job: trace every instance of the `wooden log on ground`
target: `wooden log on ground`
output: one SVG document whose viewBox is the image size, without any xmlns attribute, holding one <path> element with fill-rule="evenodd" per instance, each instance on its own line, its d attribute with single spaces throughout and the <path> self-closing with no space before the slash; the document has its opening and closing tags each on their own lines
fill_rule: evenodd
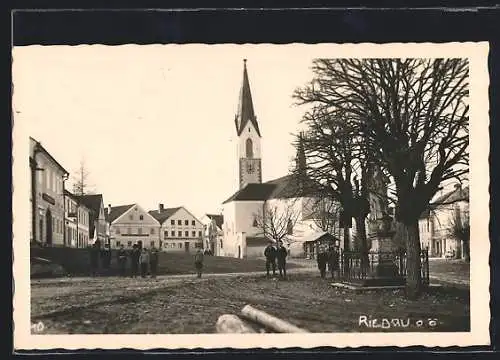
<svg viewBox="0 0 500 360">
<path fill-rule="evenodd" d="M 247 304 L 241 311 L 243 317 L 263 326 L 272 330 L 279 333 L 306 333 L 310 331 L 300 328 L 290 323 L 266 313 L 266 312 L 257 309 Z"/>
<path fill-rule="evenodd" d="M 257 333 L 254 329 L 244 321 L 235 315 L 229 314 L 224 314 L 219 317 L 216 324 L 216 331 L 219 333 Z"/>
</svg>

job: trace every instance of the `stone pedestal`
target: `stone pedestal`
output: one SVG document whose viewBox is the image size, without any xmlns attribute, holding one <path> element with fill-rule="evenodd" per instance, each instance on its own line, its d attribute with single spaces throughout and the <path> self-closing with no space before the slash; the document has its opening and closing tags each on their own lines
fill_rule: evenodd
<svg viewBox="0 0 500 360">
<path fill-rule="evenodd" d="M 378 277 L 390 278 L 399 276 L 397 267 L 395 263 L 395 253 L 396 249 L 394 248 L 392 238 L 392 234 L 386 233 L 388 234 L 378 234 L 378 264 L 376 269 L 376 273 Z"/>
</svg>

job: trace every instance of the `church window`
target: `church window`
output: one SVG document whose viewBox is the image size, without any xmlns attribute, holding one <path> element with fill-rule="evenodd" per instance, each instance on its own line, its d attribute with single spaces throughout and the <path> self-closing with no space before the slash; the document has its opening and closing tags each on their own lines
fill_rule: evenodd
<svg viewBox="0 0 500 360">
<path fill-rule="evenodd" d="M 249 137 L 246 141 L 246 157 L 249 158 L 253 158 L 253 144 L 251 139 Z"/>
</svg>

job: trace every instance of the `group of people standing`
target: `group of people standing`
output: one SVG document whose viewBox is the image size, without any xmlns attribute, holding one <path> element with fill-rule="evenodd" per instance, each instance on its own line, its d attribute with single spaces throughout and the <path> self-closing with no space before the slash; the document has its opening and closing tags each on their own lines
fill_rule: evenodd
<svg viewBox="0 0 500 360">
<path fill-rule="evenodd" d="M 335 272 L 339 272 L 339 254 L 335 247 L 331 246 L 320 246 L 318 250 L 317 259 L 318 266 L 322 278 L 326 278 L 327 265 L 329 271 L 331 274 L 332 280 L 335 276 Z"/>
<path fill-rule="evenodd" d="M 117 254 L 120 274 L 122 276 L 127 276 L 127 260 L 129 260 L 130 266 L 130 277 L 136 277 L 140 275 L 144 279 L 148 274 L 154 279 L 157 275 L 159 251 L 153 244 L 149 249 L 142 246 L 142 244 L 134 244 L 131 251 L 126 251 L 122 244 Z"/>
<path fill-rule="evenodd" d="M 275 246 L 271 240 L 268 245 L 264 251 L 264 255 L 266 259 L 266 276 L 269 277 L 271 269 L 273 276 L 276 276 L 276 265 L 277 265 L 280 277 L 286 277 L 286 259 L 288 255 L 288 251 L 283 245 L 283 241 L 278 241 L 277 246 Z"/>
</svg>

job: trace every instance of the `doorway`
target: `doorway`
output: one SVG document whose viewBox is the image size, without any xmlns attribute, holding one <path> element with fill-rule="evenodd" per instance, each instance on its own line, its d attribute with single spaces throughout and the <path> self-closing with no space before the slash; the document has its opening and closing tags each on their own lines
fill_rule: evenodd
<svg viewBox="0 0 500 360">
<path fill-rule="evenodd" d="M 184 244 L 185 252 L 189 252 L 190 248 L 190 246 L 189 248 L 190 244 L 189 242 L 185 242 Z"/>
<path fill-rule="evenodd" d="M 48 245 L 52 245 L 52 234 L 52 217 L 50 209 L 47 209 L 45 220 L 46 220 L 46 242 Z"/>
</svg>

